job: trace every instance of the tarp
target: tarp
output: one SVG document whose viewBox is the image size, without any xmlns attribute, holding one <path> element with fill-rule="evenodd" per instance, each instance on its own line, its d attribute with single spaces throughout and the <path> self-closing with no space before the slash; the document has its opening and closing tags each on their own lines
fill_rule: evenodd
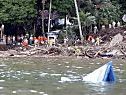
<svg viewBox="0 0 126 95">
<path fill-rule="evenodd" d="M 113 70 L 112 61 L 111 61 L 107 63 L 101 67 L 97 69 L 91 73 L 90 73 L 83 77 L 83 81 L 96 83 L 105 82 L 114 82 L 115 80 L 115 75 Z"/>
</svg>

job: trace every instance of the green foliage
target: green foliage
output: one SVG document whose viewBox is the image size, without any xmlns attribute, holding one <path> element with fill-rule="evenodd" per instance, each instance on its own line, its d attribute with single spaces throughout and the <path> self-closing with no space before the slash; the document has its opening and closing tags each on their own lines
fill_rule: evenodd
<svg viewBox="0 0 126 95">
<path fill-rule="evenodd" d="M 100 21 L 100 23 L 105 23 L 103 24 L 111 23 L 114 19 L 114 21 L 121 20 L 122 15 L 126 13 L 126 4 L 125 0 L 76 0 L 78 1 L 79 11 L 82 10 L 80 13 L 81 21 L 82 25 L 87 26 L 91 25 L 91 23 L 94 23 L 94 17 L 95 15 L 97 22 Z M 29 23 L 33 22 L 33 18 L 35 17 L 36 13 L 35 5 L 36 0 L 0 0 L 0 22 L 11 23 Z M 55 10 L 57 11 L 63 16 L 70 13 L 71 9 L 73 13 L 77 12 L 75 11 L 74 0 L 53 0 L 52 3 L 52 11 Z M 46 8 L 50 7 L 48 6 L 49 0 L 47 0 L 46 4 Z M 70 14 L 72 15 L 70 16 L 75 16 L 75 14 L 74 15 Z M 99 6 L 99 8 L 95 7 L 98 6 Z M 92 16 L 93 14 L 94 16 Z"/>
<path fill-rule="evenodd" d="M 105 3 L 110 2 L 110 0 L 91 0 L 96 4 Z"/>
<path fill-rule="evenodd" d="M 35 0 L 0 0 L 0 22 L 13 23 L 28 23 L 32 21 L 33 21 L 33 19 L 35 15 L 36 12 L 34 7 L 35 3 Z"/>
<path fill-rule="evenodd" d="M 92 16 L 91 13 L 85 13 L 82 11 L 80 12 L 80 16 L 81 24 L 84 26 L 89 26 L 96 23 L 95 20 L 96 20 L 95 16 Z"/>
<path fill-rule="evenodd" d="M 70 9 L 71 11 L 73 4 L 74 6 L 73 0 L 53 0 L 52 4 L 52 8 L 53 10 L 57 10 L 59 12 L 65 14 L 63 13 L 68 14 L 69 12 Z"/>
<path fill-rule="evenodd" d="M 121 14 L 126 14 L 126 1 L 124 0 L 111 0 L 111 1 L 115 6 L 118 5 L 120 6 L 120 11 L 123 13 Z"/>
<path fill-rule="evenodd" d="M 113 21 L 120 21 L 121 15 L 121 14 L 124 12 L 120 9 L 122 5 L 125 6 L 126 4 L 126 3 L 122 2 L 125 4 L 118 3 L 124 0 L 81 0 L 81 5 L 80 3 L 81 7 L 81 11 L 82 10 L 86 12 L 88 11 L 89 12 L 95 16 L 96 18 L 97 23 L 106 24 L 111 23 Z"/>
<path fill-rule="evenodd" d="M 86 12 L 90 12 L 94 10 L 94 5 L 92 0 L 79 0 L 81 1 L 77 3 L 80 3 L 77 5 L 80 5 L 80 9 Z"/>
<path fill-rule="evenodd" d="M 104 6 L 103 5 L 103 9 L 102 7 L 99 12 L 99 17 L 100 15 L 101 19 L 106 19 L 111 23 L 113 21 L 118 21 L 120 17 L 120 15 L 119 6 L 115 6 L 109 3 L 108 5 Z M 106 22 L 106 24 L 107 24 L 107 23 Z"/>
</svg>

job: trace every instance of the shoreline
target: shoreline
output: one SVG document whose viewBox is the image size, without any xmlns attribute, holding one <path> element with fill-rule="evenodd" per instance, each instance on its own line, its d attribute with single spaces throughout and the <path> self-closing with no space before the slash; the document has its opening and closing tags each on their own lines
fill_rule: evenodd
<svg viewBox="0 0 126 95">
<path fill-rule="evenodd" d="M 14 56 L 0 56 L 0 58 L 56 58 L 54 59 L 59 58 L 65 58 L 78 59 L 84 59 L 91 60 L 89 59 L 94 60 L 98 60 L 96 59 L 100 60 L 104 59 L 102 60 L 126 60 L 125 58 L 120 58 L 106 57 L 101 57 L 91 58 L 84 56 L 65 56 L 61 55 L 51 56 L 47 55 L 39 56 L 33 55 L 35 56 L 25 56 L 27 55 L 23 56 L 22 55 L 20 56 L 16 56 L 18 55 Z"/>
<path fill-rule="evenodd" d="M 96 47 L 98 46 L 92 47 L 94 46 L 79 46 L 63 47 L 58 47 L 54 46 L 56 47 L 33 47 L 29 49 L 23 50 L 20 49 L 21 47 L 11 49 L 4 51 L 0 51 L 0 58 L 77 58 L 92 59 L 126 59 L 126 58 L 125 54 L 121 55 L 123 54 L 119 52 L 120 53 L 118 56 L 118 54 L 111 56 L 101 56 L 96 53 L 99 53 L 99 50 L 102 50 L 103 47 L 102 46 Z"/>
</svg>

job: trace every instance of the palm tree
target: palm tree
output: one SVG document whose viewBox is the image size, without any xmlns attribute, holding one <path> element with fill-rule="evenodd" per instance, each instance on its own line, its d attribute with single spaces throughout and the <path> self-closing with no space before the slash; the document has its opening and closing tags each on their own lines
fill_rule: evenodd
<svg viewBox="0 0 126 95">
<path fill-rule="evenodd" d="M 83 34 L 86 34 L 86 27 L 90 27 L 90 30 L 92 30 L 92 24 L 96 24 L 96 20 L 95 16 L 92 16 L 91 13 L 84 13 L 82 10 L 80 13 L 80 17 L 82 28 L 85 33 Z"/>
<path fill-rule="evenodd" d="M 45 31 L 44 26 L 44 16 L 45 4 L 46 0 L 42 0 L 42 30 L 43 36 L 45 36 L 45 32 L 44 29 Z"/>
<path fill-rule="evenodd" d="M 52 0 L 50 0 L 49 9 L 49 13 L 48 26 L 48 33 L 50 30 L 50 21 L 51 23 L 50 19 L 51 21 L 51 16 L 52 4 Z"/>
</svg>

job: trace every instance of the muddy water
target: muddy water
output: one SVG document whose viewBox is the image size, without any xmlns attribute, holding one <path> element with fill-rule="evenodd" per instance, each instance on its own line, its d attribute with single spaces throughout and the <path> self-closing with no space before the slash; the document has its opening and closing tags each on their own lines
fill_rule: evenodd
<svg viewBox="0 0 126 95">
<path fill-rule="evenodd" d="M 86 83 L 82 81 L 82 77 L 88 73 L 92 71 L 101 66 L 107 62 L 111 60 L 107 59 L 92 59 L 72 58 L 0 58 L 0 95 L 125 95 L 126 91 L 126 61 L 124 60 L 113 60 L 114 69 L 116 76 L 116 82 L 111 84 L 104 84 L 106 85 L 96 84 Z"/>
</svg>

